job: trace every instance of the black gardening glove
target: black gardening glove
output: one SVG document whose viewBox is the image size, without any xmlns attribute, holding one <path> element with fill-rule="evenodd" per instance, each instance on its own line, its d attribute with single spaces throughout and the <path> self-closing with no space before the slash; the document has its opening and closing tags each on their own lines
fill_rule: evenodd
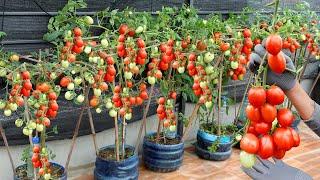
<svg viewBox="0 0 320 180">
<path fill-rule="evenodd" d="M 262 160 L 261 158 L 257 158 L 256 164 L 252 167 L 254 168 L 249 168 L 241 167 L 244 172 L 249 176 L 254 179 L 259 180 L 312 180 L 312 177 L 304 172 L 294 167 L 292 167 L 286 164 L 281 160 L 279 160 L 274 158 L 274 162 L 272 162 L 268 160 Z"/>
<path fill-rule="evenodd" d="M 285 58 L 286 62 L 286 69 L 290 69 L 292 72 L 288 72 L 290 71 L 286 70 L 281 74 L 274 73 L 270 68 L 268 68 L 267 73 L 267 84 L 270 85 L 276 85 L 278 86 L 285 91 L 290 89 L 293 88 L 296 82 L 294 73 L 292 73 L 295 72 L 295 67 L 291 59 L 287 54 L 289 54 L 288 52 L 284 51 L 282 52 Z M 266 50 L 263 45 L 259 44 L 255 46 L 254 51 L 250 56 L 250 60 L 248 64 L 249 68 L 253 73 L 257 73 L 257 71 L 262 60 L 266 52 Z M 267 62 L 267 58 L 266 56 L 265 62 Z"/>
</svg>

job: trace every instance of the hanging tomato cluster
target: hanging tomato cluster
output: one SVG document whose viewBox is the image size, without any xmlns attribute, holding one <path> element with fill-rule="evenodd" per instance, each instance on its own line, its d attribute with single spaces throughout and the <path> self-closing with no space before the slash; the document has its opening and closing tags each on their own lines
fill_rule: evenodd
<svg viewBox="0 0 320 180">
<path fill-rule="evenodd" d="M 161 96 L 158 100 L 157 114 L 160 121 L 163 121 L 163 124 L 164 128 L 170 128 L 171 131 L 175 131 L 174 130 L 176 126 L 176 116 L 174 112 L 174 105 L 176 98 L 176 92 L 170 92 L 168 98 L 162 97 Z"/>
<path fill-rule="evenodd" d="M 273 72 L 280 74 L 284 72 L 286 67 L 286 61 L 282 52 L 281 52 L 283 45 L 282 39 L 279 35 L 275 34 L 272 34 L 268 36 L 266 40 L 266 49 L 268 53 L 268 65 Z"/>
<path fill-rule="evenodd" d="M 285 155 L 286 151 L 290 150 L 293 147 L 299 146 L 300 138 L 298 134 L 295 130 L 291 128 L 291 125 L 294 120 L 294 116 L 290 110 L 286 108 L 276 108 L 283 103 L 284 99 L 284 93 L 278 86 L 272 86 L 267 90 L 262 87 L 253 87 L 249 90 L 248 95 L 248 99 L 250 104 L 246 107 L 246 114 L 250 122 L 246 136 L 245 134 L 240 143 L 240 148 L 248 154 L 258 154 L 261 158 L 266 159 L 273 156 L 274 157 L 280 159 Z M 250 166 L 247 163 L 246 166 Z M 252 163 L 250 167 L 253 165 Z"/>
<path fill-rule="evenodd" d="M 288 37 L 283 41 L 282 48 L 283 49 L 289 49 L 291 53 L 293 53 L 298 49 L 301 47 L 301 46 L 297 40 L 294 38 Z"/>
<path fill-rule="evenodd" d="M 170 64 L 175 58 L 174 50 L 173 48 L 174 44 L 174 40 L 173 39 L 169 39 L 166 43 L 162 43 L 160 46 L 161 55 L 161 59 L 159 65 L 159 69 L 163 71 L 165 71 L 169 69 Z"/>
</svg>

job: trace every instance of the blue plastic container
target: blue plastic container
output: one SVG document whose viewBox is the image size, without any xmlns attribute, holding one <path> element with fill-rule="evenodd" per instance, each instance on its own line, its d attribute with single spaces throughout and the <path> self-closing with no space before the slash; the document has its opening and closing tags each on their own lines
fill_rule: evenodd
<svg viewBox="0 0 320 180">
<path fill-rule="evenodd" d="M 168 145 L 158 144 L 154 142 L 149 141 L 147 137 L 156 135 L 155 134 L 155 132 L 144 137 L 143 146 L 143 153 L 142 155 L 145 166 L 149 169 L 153 171 L 160 172 L 171 172 L 176 170 L 181 166 L 183 159 L 184 148 L 184 144 L 185 143 L 181 142 L 178 144 Z"/>
<path fill-rule="evenodd" d="M 232 137 L 228 135 L 219 136 L 211 134 L 208 133 L 202 130 L 198 130 L 197 137 L 196 150 L 196 154 L 200 157 L 204 159 L 211 160 L 220 161 L 225 160 L 229 158 L 232 152 Z M 208 148 L 217 141 L 219 141 L 218 145 L 217 146 L 216 152 L 212 152 L 208 151 Z"/>
<path fill-rule="evenodd" d="M 118 162 L 114 160 L 105 160 L 97 156 L 95 164 L 94 175 L 94 179 L 97 180 L 134 180 L 138 179 L 139 174 L 138 169 L 139 159 L 137 155 L 134 155 L 124 160 Z M 115 147 L 114 145 L 110 145 L 100 149 L 101 152 L 101 150 L 110 149 L 114 149 Z M 127 145 L 126 144 L 125 149 L 130 148 L 134 153 L 134 147 Z"/>
<path fill-rule="evenodd" d="M 67 175 L 65 171 L 65 169 L 62 165 L 52 162 L 51 161 L 51 166 L 57 167 L 62 169 L 64 173 L 63 173 L 61 177 L 56 180 L 67 180 Z M 21 168 L 25 166 L 25 169 L 27 165 L 25 164 L 24 164 L 19 166 L 15 169 L 18 170 L 16 169 Z M 16 176 L 14 176 L 14 180 L 22 180 Z"/>
</svg>

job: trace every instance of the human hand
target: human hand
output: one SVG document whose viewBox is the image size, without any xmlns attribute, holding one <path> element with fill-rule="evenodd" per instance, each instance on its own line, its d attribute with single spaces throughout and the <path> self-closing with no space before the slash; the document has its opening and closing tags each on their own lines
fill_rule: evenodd
<svg viewBox="0 0 320 180">
<path fill-rule="evenodd" d="M 312 180 L 312 177 L 306 173 L 294 167 L 292 167 L 286 164 L 281 160 L 275 159 L 274 157 L 274 162 L 272 162 L 268 160 L 264 160 L 258 157 L 256 163 L 253 167 L 254 168 L 246 168 L 242 166 L 241 169 L 250 177 L 257 180 L 308 180 Z"/>
<path fill-rule="evenodd" d="M 267 71 L 267 76 L 266 80 L 268 85 L 274 85 L 274 84 L 278 86 L 285 91 L 289 90 L 295 86 L 296 81 L 294 73 L 291 72 L 287 70 L 280 74 L 273 72 L 269 67 Z M 248 63 L 249 68 L 253 73 L 257 73 L 257 69 L 258 70 L 263 57 L 264 57 L 265 53 L 267 53 L 266 50 L 263 45 L 259 44 L 254 47 L 254 52 L 251 54 L 249 64 Z M 294 72 L 295 71 L 295 67 L 291 59 L 287 54 L 289 54 L 289 53 L 285 51 L 283 52 L 282 52 L 285 58 L 286 62 L 286 69 L 288 69 Z"/>
</svg>

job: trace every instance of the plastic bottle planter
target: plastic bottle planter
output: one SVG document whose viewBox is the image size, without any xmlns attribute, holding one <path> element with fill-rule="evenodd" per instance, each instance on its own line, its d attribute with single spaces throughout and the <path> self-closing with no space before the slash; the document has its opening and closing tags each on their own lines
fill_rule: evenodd
<svg viewBox="0 0 320 180">
<path fill-rule="evenodd" d="M 232 150 L 232 140 L 231 136 L 224 135 L 219 138 L 219 136 L 214 135 L 207 133 L 202 130 L 198 130 L 197 137 L 196 150 L 196 154 L 200 157 L 207 160 L 222 161 L 227 159 L 231 156 Z M 216 152 L 210 152 L 207 147 L 213 146 L 211 145 L 217 141 L 218 139 L 219 141 L 217 147 Z"/>
<path fill-rule="evenodd" d="M 176 170 L 181 166 L 183 159 L 184 147 L 184 143 L 182 142 L 178 143 L 180 144 L 176 144 L 168 145 L 158 144 L 149 140 L 148 136 L 155 136 L 155 132 L 144 137 L 143 146 L 143 155 L 142 153 L 144 163 L 147 168 L 153 171 L 160 172 L 171 172 Z"/>
<path fill-rule="evenodd" d="M 63 172 L 61 176 L 57 179 L 58 178 L 54 178 L 52 179 L 61 180 L 67 180 L 67 174 L 65 172 L 65 168 L 63 166 L 56 163 L 51 162 L 51 166 L 53 167 L 54 171 L 61 171 Z M 20 169 L 27 169 L 27 164 L 22 164 L 24 165 L 21 165 L 16 168 L 16 172 Z M 14 175 L 14 180 L 28 180 L 28 179 L 20 177 L 18 177 L 17 173 L 15 177 Z M 30 180 L 32 180 L 31 178 Z"/>
<path fill-rule="evenodd" d="M 138 169 L 139 159 L 137 155 L 133 155 L 126 159 L 118 162 L 114 160 L 107 160 L 103 159 L 98 156 L 97 156 L 95 164 L 94 177 L 95 180 L 134 180 L 138 179 L 138 175 L 139 175 Z M 100 151 L 108 149 L 114 149 L 115 147 L 114 145 L 110 145 L 100 149 Z M 124 147 L 127 149 L 131 149 L 133 153 L 134 151 L 134 147 L 127 145 Z"/>
</svg>

